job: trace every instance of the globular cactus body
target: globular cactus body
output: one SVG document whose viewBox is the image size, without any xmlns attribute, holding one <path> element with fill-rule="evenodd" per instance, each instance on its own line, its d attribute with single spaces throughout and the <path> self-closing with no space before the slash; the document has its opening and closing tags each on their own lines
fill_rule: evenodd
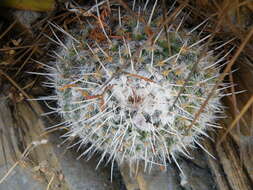
<svg viewBox="0 0 253 190">
<path fill-rule="evenodd" d="M 188 156 L 187 149 L 196 143 L 201 146 L 198 140 L 203 136 L 207 136 L 206 132 L 208 128 L 216 127 L 215 121 L 218 113 L 222 113 L 220 101 L 221 94 L 219 90 L 216 91 L 194 123 L 192 123 L 196 114 L 207 97 L 212 87 L 217 81 L 219 71 L 211 52 L 203 53 L 205 46 L 202 41 L 192 32 L 173 26 L 166 30 L 163 26 L 163 17 L 159 8 L 153 5 L 148 12 L 146 5 L 136 6 L 133 14 L 116 5 L 112 6 L 108 9 L 107 5 L 99 8 L 97 15 L 88 17 L 84 27 L 80 30 L 74 30 L 68 35 L 66 41 L 62 46 L 51 73 L 52 84 L 55 89 L 58 104 L 57 111 L 62 115 L 65 124 L 69 131 L 65 136 L 79 136 L 81 146 L 91 142 L 92 146 L 81 155 L 91 153 L 98 150 L 103 152 L 101 160 L 109 153 L 109 160 L 126 161 L 133 164 L 143 160 L 146 166 L 152 166 L 152 164 L 166 165 L 167 158 L 176 161 L 176 154 L 181 153 Z"/>
</svg>

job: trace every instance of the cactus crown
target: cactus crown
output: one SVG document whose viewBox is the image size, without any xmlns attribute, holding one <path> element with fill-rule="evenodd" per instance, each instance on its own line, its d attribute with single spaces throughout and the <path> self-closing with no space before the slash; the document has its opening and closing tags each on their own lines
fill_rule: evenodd
<svg viewBox="0 0 253 190">
<path fill-rule="evenodd" d="M 189 157 L 187 149 L 197 143 L 202 147 L 198 141 L 203 136 L 207 136 L 206 129 L 215 127 L 216 113 L 223 113 L 219 100 L 221 96 L 220 91 L 217 90 L 195 122 L 191 125 L 194 118 L 208 94 L 212 86 L 216 83 L 219 72 L 216 61 L 211 52 L 203 53 L 206 45 L 202 43 L 207 37 L 200 39 L 192 32 L 173 26 L 166 30 L 163 26 L 163 18 L 160 9 L 156 6 L 157 2 L 149 8 L 147 4 L 134 7 L 131 14 L 118 5 L 105 6 L 101 5 L 94 8 L 98 11 L 88 18 L 82 30 L 73 30 L 67 36 L 66 42 L 61 44 L 61 49 L 57 54 L 57 58 L 51 73 L 52 84 L 55 89 L 58 106 L 57 110 L 62 116 L 69 131 L 65 136 L 80 136 L 80 145 L 89 143 L 93 145 L 81 155 L 93 153 L 98 150 L 103 152 L 101 160 L 109 153 L 109 160 L 116 160 L 120 163 L 125 160 L 132 164 L 143 160 L 146 167 L 153 164 L 166 165 L 166 160 L 171 158 L 176 162 L 176 156 L 179 152 Z"/>
</svg>

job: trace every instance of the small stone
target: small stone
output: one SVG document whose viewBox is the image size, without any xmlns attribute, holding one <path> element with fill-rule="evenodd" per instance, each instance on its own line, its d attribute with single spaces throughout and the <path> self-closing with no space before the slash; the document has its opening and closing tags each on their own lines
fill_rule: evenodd
<svg viewBox="0 0 253 190">
<path fill-rule="evenodd" d="M 27 28 L 30 28 L 33 22 L 35 21 L 40 17 L 42 13 L 33 11 L 23 10 L 15 10 L 17 11 L 13 11 L 15 12 L 13 13 L 16 18 L 17 18 L 19 22 Z"/>
</svg>

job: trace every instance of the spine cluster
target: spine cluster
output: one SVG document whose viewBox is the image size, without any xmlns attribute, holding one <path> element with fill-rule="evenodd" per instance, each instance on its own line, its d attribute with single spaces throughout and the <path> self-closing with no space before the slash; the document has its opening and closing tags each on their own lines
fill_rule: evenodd
<svg viewBox="0 0 253 190">
<path fill-rule="evenodd" d="M 94 7 L 95 13 L 87 17 L 83 28 L 66 33 L 66 42 L 58 42 L 61 46 L 61 50 L 56 54 L 57 58 L 50 69 L 50 82 L 46 85 L 51 85 L 55 90 L 55 96 L 50 98 L 57 99 L 58 107 L 54 110 L 61 115 L 65 125 L 69 130 L 66 136 L 78 136 L 80 145 L 93 144 L 82 155 L 91 154 L 97 151 L 102 151 L 101 162 L 108 154 L 110 162 L 116 160 L 119 164 L 124 161 L 138 165 L 140 161 L 144 163 L 146 168 L 156 164 L 165 166 L 168 159 L 176 162 L 176 157 L 179 153 L 190 157 L 187 149 L 193 147 L 197 144 L 202 147 L 198 140 L 202 137 L 208 137 L 206 131 L 211 128 L 219 127 L 215 122 L 218 114 L 222 113 L 222 107 L 220 103 L 221 94 L 220 89 L 216 91 L 199 116 L 195 118 L 196 114 L 217 81 L 219 74 L 218 63 L 222 60 L 216 60 L 212 55 L 211 51 L 204 53 L 206 49 L 204 41 L 209 37 L 199 38 L 194 32 L 185 30 L 178 25 L 173 25 L 167 29 L 163 25 L 163 17 L 156 1 L 153 5 L 134 5 L 132 13 L 117 5 L 102 4 Z"/>
</svg>

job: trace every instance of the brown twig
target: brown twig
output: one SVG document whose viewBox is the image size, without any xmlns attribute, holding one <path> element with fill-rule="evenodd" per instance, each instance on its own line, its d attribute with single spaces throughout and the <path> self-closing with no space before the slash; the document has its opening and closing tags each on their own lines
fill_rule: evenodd
<svg viewBox="0 0 253 190">
<path fill-rule="evenodd" d="M 5 51 L 14 50 L 21 49 L 30 48 L 34 46 L 35 45 L 23 45 L 25 46 L 12 47 L 0 48 L 0 51 Z M 37 46 L 43 46 L 47 44 L 44 43 L 39 43 L 41 44 L 37 44 Z"/>
<path fill-rule="evenodd" d="M 45 144 L 48 142 L 44 140 L 40 140 L 42 141 L 34 141 L 29 144 L 23 152 L 19 160 L 14 163 L 14 164 L 6 173 L 0 180 L 0 184 L 2 184 L 4 181 L 16 167 L 22 160 L 26 158 L 29 153 L 37 146 L 40 145 Z"/>
<path fill-rule="evenodd" d="M 241 45 L 240 46 L 233 57 L 229 63 L 226 67 L 222 74 L 221 74 L 213 88 L 212 87 L 211 91 L 208 96 L 204 102 L 201 106 L 198 112 L 196 113 L 194 118 L 191 124 L 191 125 L 188 126 L 189 130 L 195 124 L 198 118 L 207 104 L 211 97 L 214 95 L 215 91 L 219 85 L 222 80 L 224 79 L 227 74 L 231 69 L 231 68 L 234 64 L 240 54 L 250 39 L 253 34 L 253 28 L 252 28 Z"/>
<path fill-rule="evenodd" d="M 0 36 L 0 40 L 10 31 L 17 22 L 17 20 L 16 20 L 3 32 Z"/>
<path fill-rule="evenodd" d="M 37 50 L 38 46 L 36 44 L 32 47 L 32 51 L 31 52 L 20 67 L 19 68 L 17 72 L 16 72 L 14 76 L 17 77 L 18 75 L 21 71 L 32 56 Z"/>
<path fill-rule="evenodd" d="M 218 142 L 216 146 L 219 146 L 225 138 L 227 135 L 231 130 L 238 122 L 244 114 L 249 108 L 253 103 L 253 94 L 251 97 L 242 109 L 241 111 L 234 120 L 223 135 L 222 136 Z"/>
<path fill-rule="evenodd" d="M 47 189 L 45 190 L 49 190 L 52 183 L 55 177 L 55 173 L 53 173 L 51 178 L 47 186 Z"/>
<path fill-rule="evenodd" d="M 9 80 L 11 84 L 19 90 L 23 95 L 25 97 L 28 99 L 30 99 L 30 97 L 17 83 L 8 75 L 1 70 L 0 71 L 0 75 L 2 75 L 7 79 Z"/>
</svg>

